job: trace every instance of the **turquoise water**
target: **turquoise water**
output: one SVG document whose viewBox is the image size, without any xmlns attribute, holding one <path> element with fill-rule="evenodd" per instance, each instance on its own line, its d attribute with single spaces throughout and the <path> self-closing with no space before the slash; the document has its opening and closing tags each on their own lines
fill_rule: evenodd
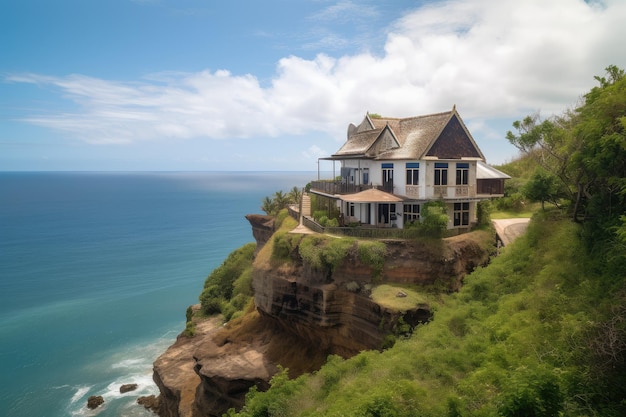
<svg viewBox="0 0 626 417">
<path fill-rule="evenodd" d="M 260 213 L 261 199 L 279 190 L 288 191 L 294 186 L 302 187 L 318 174 L 311 172 L 196 172 L 190 173 L 0 173 L 0 388 L 0 416 L 20 417 L 67 416 L 154 416 L 135 403 L 137 396 L 159 393 L 152 381 L 152 361 L 169 346 L 184 327 L 186 307 L 196 302 L 206 276 L 234 249 L 254 239 L 245 214 Z M 85 407 L 89 395 L 103 395 L 106 404 L 93 412 Z M 137 382 L 138 391 L 119 395 L 119 385 Z"/>
</svg>

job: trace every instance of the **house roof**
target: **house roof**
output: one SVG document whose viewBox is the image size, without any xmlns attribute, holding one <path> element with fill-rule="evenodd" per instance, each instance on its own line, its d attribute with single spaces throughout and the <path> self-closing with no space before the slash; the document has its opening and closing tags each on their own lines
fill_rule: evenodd
<svg viewBox="0 0 626 417">
<path fill-rule="evenodd" d="M 510 176 L 504 173 L 481 161 L 478 161 L 476 171 L 476 179 L 510 179 Z"/>
<path fill-rule="evenodd" d="M 472 157 L 484 160 L 482 153 L 471 136 L 454 107 L 451 111 L 427 115 L 404 118 L 393 118 L 371 117 L 367 114 L 359 126 L 350 125 L 348 129 L 348 139 L 342 146 L 330 159 L 340 159 L 348 157 L 362 157 L 372 159 L 422 159 L 426 156 L 436 156 L 442 159 L 459 159 L 463 157 Z"/>
<path fill-rule="evenodd" d="M 383 202 L 399 202 L 404 201 L 402 198 L 386 192 L 376 189 L 368 189 L 357 193 L 344 195 L 339 196 L 341 200 L 348 202 L 362 203 Z"/>
</svg>

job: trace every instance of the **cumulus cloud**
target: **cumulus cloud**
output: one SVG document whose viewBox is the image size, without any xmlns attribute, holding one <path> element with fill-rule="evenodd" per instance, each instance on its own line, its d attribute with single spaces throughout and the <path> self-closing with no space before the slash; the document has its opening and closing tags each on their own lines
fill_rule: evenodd
<svg viewBox="0 0 626 417">
<path fill-rule="evenodd" d="M 389 30 L 383 51 L 377 54 L 366 52 L 338 57 L 319 54 L 313 60 L 291 55 L 279 60 L 272 82 L 263 87 L 253 74 L 238 75 L 222 70 L 193 73 L 169 73 L 153 74 L 135 82 L 112 81 L 80 75 L 59 77 L 25 74 L 8 77 L 8 81 L 35 83 L 55 88 L 75 105 L 75 111 L 27 118 L 27 122 L 68 132 L 90 143 L 121 143 L 162 138 L 182 138 L 203 137 L 219 139 L 324 132 L 343 140 L 348 122 L 358 122 L 366 111 L 392 116 L 407 116 L 448 110 L 455 104 L 465 119 L 480 129 L 491 119 L 519 118 L 539 109 L 546 115 L 557 113 L 574 104 L 579 96 L 594 85 L 593 75 L 601 75 L 607 65 L 626 66 L 621 44 L 626 37 L 626 1 L 612 0 L 600 3 L 571 0 L 504 2 L 497 0 L 453 0 L 424 5 L 400 18 Z M 344 1 L 316 16 L 332 16 L 341 9 L 354 8 L 353 2 Z M 311 148 L 305 153 L 317 156 L 319 150 Z"/>
</svg>

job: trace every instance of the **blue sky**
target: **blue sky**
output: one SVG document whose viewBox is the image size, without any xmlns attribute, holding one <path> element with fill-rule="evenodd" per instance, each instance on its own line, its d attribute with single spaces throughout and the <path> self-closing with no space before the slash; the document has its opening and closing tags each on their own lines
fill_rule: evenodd
<svg viewBox="0 0 626 417">
<path fill-rule="evenodd" d="M 105 0 L 0 0 L 0 170 L 317 170 L 317 157 L 333 154 L 345 140 L 348 123 L 359 123 L 367 111 L 391 117 L 404 117 L 446 111 L 455 105 L 490 163 L 499 164 L 515 158 L 516 152 L 504 137 L 512 122 L 537 111 L 545 118 L 575 106 L 609 64 L 626 68 L 626 1 L 530 0 L 512 2 L 497 0 L 413 1 L 321 0 Z"/>
</svg>

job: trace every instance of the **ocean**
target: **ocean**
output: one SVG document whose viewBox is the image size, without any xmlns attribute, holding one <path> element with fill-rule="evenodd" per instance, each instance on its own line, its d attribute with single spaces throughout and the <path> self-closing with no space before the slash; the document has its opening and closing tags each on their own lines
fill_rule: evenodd
<svg viewBox="0 0 626 417">
<path fill-rule="evenodd" d="M 196 303 L 206 277 L 233 250 L 254 239 L 245 214 L 260 213 L 262 199 L 279 191 L 287 192 L 294 186 L 301 188 L 318 175 L 314 172 L 0 172 L 0 388 L 0 416 L 23 417 L 114 416 L 154 416 L 136 403 L 137 396 L 159 393 L 152 380 L 152 363 L 175 339 L 184 328 L 186 307 Z M 103 395 L 105 404 L 92 412 L 85 406 L 90 395 Z M 120 395 L 119 386 L 130 383 L 139 384 L 136 391 Z"/>
</svg>

